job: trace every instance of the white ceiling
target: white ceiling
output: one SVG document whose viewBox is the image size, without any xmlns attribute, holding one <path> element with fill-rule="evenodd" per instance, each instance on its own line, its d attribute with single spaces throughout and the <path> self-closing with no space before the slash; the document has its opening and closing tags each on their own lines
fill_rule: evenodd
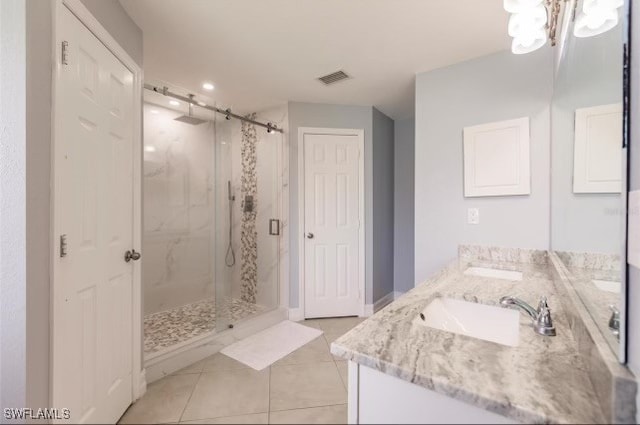
<svg viewBox="0 0 640 425">
<path fill-rule="evenodd" d="M 507 29 L 508 14 L 502 9 L 502 0 L 119 0 L 144 33 L 144 70 L 147 81 L 168 82 L 173 86 L 211 97 L 220 106 L 242 113 L 261 110 L 290 101 L 363 105 L 373 105 L 394 119 L 412 117 L 414 108 L 413 82 L 416 73 L 441 67 L 509 48 Z M 326 87 L 315 78 L 342 69 L 354 78 Z M 200 87 L 205 80 L 213 82 L 217 88 L 210 94 Z"/>
</svg>

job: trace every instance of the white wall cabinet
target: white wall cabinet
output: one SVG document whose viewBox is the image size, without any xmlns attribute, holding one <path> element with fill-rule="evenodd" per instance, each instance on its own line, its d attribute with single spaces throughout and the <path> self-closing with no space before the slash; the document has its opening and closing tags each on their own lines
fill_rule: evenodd
<svg viewBox="0 0 640 425">
<path fill-rule="evenodd" d="M 530 180 L 529 117 L 522 118 L 467 127 L 463 129 L 464 167 L 464 197 L 472 197 L 526 195 L 530 193 Z"/>
<path fill-rule="evenodd" d="M 348 420 L 350 424 L 457 424 L 461 423 L 476 424 L 509 424 L 518 423 L 508 418 L 446 396 L 420 386 L 386 374 L 350 361 L 348 366 L 349 370 L 348 387 Z"/>
<path fill-rule="evenodd" d="M 618 103 L 585 108 L 576 109 L 575 116 L 574 172 L 573 181 L 573 193 L 621 193 L 622 159 L 622 105 Z"/>
</svg>

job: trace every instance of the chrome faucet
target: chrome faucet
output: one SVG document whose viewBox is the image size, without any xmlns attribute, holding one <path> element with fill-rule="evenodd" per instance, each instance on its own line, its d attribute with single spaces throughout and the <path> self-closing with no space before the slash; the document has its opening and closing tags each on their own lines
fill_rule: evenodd
<svg viewBox="0 0 640 425">
<path fill-rule="evenodd" d="M 537 310 L 522 300 L 518 298 L 510 296 L 505 296 L 500 299 L 500 304 L 505 307 L 511 305 L 515 305 L 523 310 L 532 318 L 534 331 L 542 335 L 549 336 L 556 336 L 556 331 L 552 322 L 551 313 L 547 303 L 547 298 L 543 296 L 540 299 Z"/>
<path fill-rule="evenodd" d="M 613 305 L 608 306 L 612 312 L 611 316 L 608 323 L 608 326 L 613 335 L 619 339 L 620 337 L 620 313 L 618 309 Z"/>
</svg>

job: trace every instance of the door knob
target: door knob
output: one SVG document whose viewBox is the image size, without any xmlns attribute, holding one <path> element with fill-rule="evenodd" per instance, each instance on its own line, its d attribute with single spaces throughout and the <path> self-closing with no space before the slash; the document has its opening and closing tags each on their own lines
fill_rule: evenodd
<svg viewBox="0 0 640 425">
<path fill-rule="evenodd" d="M 314 238 L 314 234 L 309 232 L 309 233 L 306 234 L 306 236 L 308 239 L 312 239 Z"/>
<path fill-rule="evenodd" d="M 141 253 L 134 251 L 136 250 L 130 250 L 132 251 L 127 250 L 125 253 L 124 260 L 125 258 L 125 262 L 130 262 L 131 260 L 136 261 L 140 259 L 141 257 Z"/>
</svg>

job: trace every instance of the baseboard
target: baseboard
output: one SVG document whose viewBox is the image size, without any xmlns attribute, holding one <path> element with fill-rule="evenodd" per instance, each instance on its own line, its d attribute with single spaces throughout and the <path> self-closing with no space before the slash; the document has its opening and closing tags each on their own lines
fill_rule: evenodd
<svg viewBox="0 0 640 425">
<path fill-rule="evenodd" d="M 395 291 L 389 293 L 383 297 L 373 304 L 364 304 L 362 312 L 361 317 L 369 317 L 388 305 L 396 299 L 397 299 L 404 294 L 401 292 Z M 289 315 L 289 320 L 294 321 L 299 321 L 304 320 L 304 316 L 303 312 L 301 308 L 290 308 L 288 313 Z"/>
<path fill-rule="evenodd" d="M 304 320 L 304 316 L 302 308 L 290 308 L 288 312 L 288 320 L 296 322 Z"/>
<path fill-rule="evenodd" d="M 238 324 L 232 329 L 216 333 L 212 332 L 194 340 L 185 342 L 183 345 L 145 357 L 146 382 L 151 383 L 214 354 L 226 346 L 267 328 L 287 319 L 287 309 L 277 309 L 246 320 Z"/>
<path fill-rule="evenodd" d="M 401 296 L 403 293 L 395 291 L 389 293 L 377 301 L 373 304 L 365 304 L 364 315 L 365 317 L 369 317 L 376 313 Z"/>
</svg>

